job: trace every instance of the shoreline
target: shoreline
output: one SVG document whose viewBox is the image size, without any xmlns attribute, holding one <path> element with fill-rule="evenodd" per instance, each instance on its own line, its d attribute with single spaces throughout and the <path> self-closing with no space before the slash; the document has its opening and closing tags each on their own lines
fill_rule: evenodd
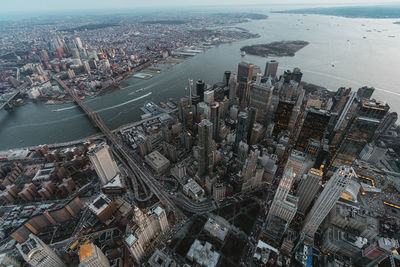
<svg viewBox="0 0 400 267">
<path fill-rule="evenodd" d="M 105 138 L 104 134 L 103 134 L 99 132 L 99 133 L 78 139 L 58 143 L 46 144 L 40 144 L 31 146 L 23 147 L 12 148 L 0 150 L 0 155 L 4 153 L 7 153 L 11 151 L 22 150 L 28 150 L 32 151 L 41 146 L 45 145 L 49 147 L 50 148 L 61 148 L 70 146 L 85 143 L 88 139 L 92 139 L 96 140 L 100 139 Z M 176 112 L 178 110 L 176 107 L 175 109 L 167 111 L 145 119 L 124 124 L 120 126 L 115 129 L 112 129 L 111 132 L 115 134 L 116 133 L 120 131 L 143 123 L 150 120 L 156 119 L 164 115 Z"/>
<path fill-rule="evenodd" d="M 128 86 L 128 85 L 125 81 L 130 78 L 131 78 L 136 74 L 147 69 L 158 69 L 155 65 L 161 64 L 165 64 L 176 65 L 182 63 L 187 59 L 196 57 L 198 54 L 188 57 L 183 57 L 169 56 L 165 58 L 155 59 L 151 59 L 139 66 L 130 70 L 115 78 L 115 82 L 108 86 L 99 90 L 91 95 L 85 95 L 84 93 L 85 98 L 90 97 L 94 98 L 108 94 L 118 90 L 122 90 Z M 68 98 L 64 100 L 56 100 L 47 98 L 41 99 L 29 99 L 31 98 L 22 99 L 23 103 L 13 106 L 16 108 L 23 106 L 30 103 L 36 103 L 48 105 L 60 105 L 73 103 L 73 102 L 68 95 Z M 209 49 L 217 46 L 223 44 L 228 44 L 226 43 L 222 43 L 220 44 L 216 44 L 208 47 L 204 47 L 204 52 Z M 255 37 L 243 39 L 239 39 L 234 41 L 235 42 L 246 40 L 259 38 L 259 36 L 255 36 Z M 159 74 L 153 70 L 149 70 L 148 72 Z M 62 95 L 61 93 L 57 98 Z"/>
</svg>

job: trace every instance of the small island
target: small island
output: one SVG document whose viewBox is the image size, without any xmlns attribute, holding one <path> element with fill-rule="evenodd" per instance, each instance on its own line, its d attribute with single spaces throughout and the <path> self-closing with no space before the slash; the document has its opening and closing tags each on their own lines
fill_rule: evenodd
<svg viewBox="0 0 400 267">
<path fill-rule="evenodd" d="M 295 53 L 309 44 L 309 42 L 303 41 L 282 41 L 278 42 L 274 42 L 267 44 L 259 44 L 248 46 L 243 46 L 240 50 L 252 55 L 262 56 L 263 57 L 273 56 L 282 57 L 287 56 L 294 57 Z"/>
<path fill-rule="evenodd" d="M 385 19 L 394 18 L 392 19 L 400 18 L 400 6 L 396 5 L 378 5 L 374 6 L 341 6 L 337 7 L 307 8 L 291 10 L 272 11 L 272 13 L 300 14 L 314 14 L 323 15 L 336 16 L 350 18 L 364 18 L 381 19 Z"/>
</svg>

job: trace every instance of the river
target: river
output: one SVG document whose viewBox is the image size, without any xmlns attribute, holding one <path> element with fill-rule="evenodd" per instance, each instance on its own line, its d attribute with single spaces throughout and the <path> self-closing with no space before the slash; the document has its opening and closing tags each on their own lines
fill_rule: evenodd
<svg viewBox="0 0 400 267">
<path fill-rule="evenodd" d="M 267 20 L 253 21 L 238 25 L 260 35 L 260 38 L 221 45 L 210 49 L 177 65 L 161 65 L 163 72 L 148 80 L 142 80 L 132 77 L 127 79 L 125 88 L 85 101 L 89 107 L 98 112 L 108 126 L 112 129 L 139 119 L 142 112 L 140 108 L 147 100 L 158 103 L 171 97 L 177 99 L 186 94 L 185 88 L 189 77 L 195 80 L 202 79 L 211 84 L 221 80 L 225 70 L 237 71 L 237 64 L 243 60 L 259 65 L 263 71 L 267 58 L 248 55 L 243 58 L 240 55 L 240 46 L 286 40 L 303 40 L 311 43 L 301 50 L 293 57 L 269 58 L 279 60 L 279 72 L 299 66 L 303 72 L 303 80 L 323 86 L 333 91 L 342 86 L 356 88 L 366 85 L 377 88 L 373 96 L 377 99 L 389 103 L 392 111 L 400 112 L 400 89 L 398 77 L 400 66 L 400 25 L 394 25 L 392 19 L 352 19 L 317 15 L 275 14 L 271 13 Z M 82 138 L 94 134 L 96 130 L 85 115 L 72 104 L 50 105 L 30 103 L 9 111 L 0 110 L 0 150 L 61 142 Z M 140 88 L 147 89 L 137 93 L 133 92 Z"/>
</svg>

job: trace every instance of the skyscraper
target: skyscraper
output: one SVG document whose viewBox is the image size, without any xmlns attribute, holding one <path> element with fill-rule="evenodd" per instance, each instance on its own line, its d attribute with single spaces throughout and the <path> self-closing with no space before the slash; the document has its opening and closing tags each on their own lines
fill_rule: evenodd
<svg viewBox="0 0 400 267">
<path fill-rule="evenodd" d="M 139 262 L 145 255 L 144 249 L 154 237 L 158 234 L 162 234 L 166 232 L 169 228 L 167 217 L 165 210 L 158 205 L 155 205 L 149 212 L 143 213 L 139 208 L 135 206 L 134 211 L 134 219 L 136 226 L 132 228 L 127 229 L 127 236 L 125 239 L 125 243 L 134 259 Z"/>
<path fill-rule="evenodd" d="M 196 83 L 196 94 L 199 96 L 201 101 L 205 100 L 204 99 L 205 82 L 202 80 L 198 80 Z"/>
<path fill-rule="evenodd" d="M 256 115 L 257 111 L 256 108 L 252 107 L 251 106 L 248 110 L 248 119 L 247 124 L 248 122 L 247 130 L 248 128 L 247 133 L 246 141 L 249 145 L 250 141 L 251 135 L 254 124 L 256 120 Z"/>
<path fill-rule="evenodd" d="M 208 120 L 204 119 L 198 124 L 199 140 L 198 144 L 199 150 L 199 160 L 198 177 L 203 178 L 212 172 L 213 164 L 213 152 L 214 152 L 212 135 L 213 131 L 213 124 Z"/>
<path fill-rule="evenodd" d="M 109 146 L 105 143 L 96 147 L 90 152 L 89 157 L 99 177 L 102 184 L 106 184 L 116 176 L 120 172 L 118 167 L 115 161 L 112 157 L 110 153 Z"/>
<path fill-rule="evenodd" d="M 299 134 L 297 138 L 295 149 L 303 152 L 305 151 L 310 139 L 314 139 L 319 141 L 324 138 L 327 128 L 329 122 L 331 118 L 331 114 L 329 111 L 312 108 L 309 108 L 306 112 L 305 118 Z"/>
<path fill-rule="evenodd" d="M 299 197 L 298 210 L 299 213 L 305 214 L 310 205 L 318 191 L 319 190 L 323 173 L 321 170 L 316 170 L 318 169 L 311 168 L 307 174 L 306 176 L 305 176 L 301 179 L 299 187 L 297 191 L 297 196 Z"/>
<path fill-rule="evenodd" d="M 360 88 L 359 88 L 357 92 L 357 96 L 362 100 L 366 99 L 370 99 L 375 89 L 376 88 L 370 87 L 365 86 Z"/>
<path fill-rule="evenodd" d="M 279 243 L 280 239 L 295 215 L 297 210 L 298 197 L 293 196 L 289 194 L 289 192 L 293 183 L 295 175 L 291 169 L 286 170 L 282 178 L 275 194 L 274 199 L 272 203 L 266 219 L 267 225 L 266 232 L 270 239 L 275 239 L 276 242 Z M 280 232 L 273 230 L 278 228 L 282 230 Z M 285 224 L 283 225 L 277 226 L 276 223 Z"/>
<path fill-rule="evenodd" d="M 253 64 L 246 62 L 242 62 L 238 64 L 238 71 L 237 75 L 238 79 L 242 78 L 246 78 L 248 80 L 246 81 L 251 81 L 253 76 L 254 68 L 254 64 Z"/>
<path fill-rule="evenodd" d="M 99 248 L 95 245 L 91 243 L 87 243 L 80 246 L 79 251 L 79 255 L 80 263 L 79 267 L 109 267 L 110 265 L 109 261 L 107 258 Z"/>
<path fill-rule="evenodd" d="M 220 115 L 219 108 L 219 104 L 220 103 L 216 102 L 211 105 L 211 112 L 210 119 L 213 125 L 213 132 L 212 136 L 214 140 L 218 140 L 219 138 L 219 123 Z"/>
<path fill-rule="evenodd" d="M 278 66 L 279 63 L 275 60 L 270 60 L 272 61 L 268 61 L 266 64 L 264 76 L 268 78 L 269 77 L 273 78 L 274 79 L 276 77 Z"/>
<path fill-rule="evenodd" d="M 313 166 L 313 160 L 304 153 L 296 150 L 292 150 L 288 158 L 287 162 L 285 166 L 285 170 L 293 169 L 292 170 L 295 175 L 295 180 L 300 180 L 305 173 Z"/>
<path fill-rule="evenodd" d="M 366 144 L 372 141 L 379 126 L 389 110 L 389 106 L 386 104 L 380 103 L 374 100 L 363 100 L 358 106 L 355 117 L 354 115 L 345 130 L 345 135 L 336 143 L 338 143 L 336 151 L 332 158 L 331 169 L 334 170 L 340 166 L 345 165 L 352 165 Z"/>
<path fill-rule="evenodd" d="M 356 175 L 354 171 L 351 167 L 345 166 L 341 166 L 333 175 L 327 183 L 326 183 L 322 192 L 316 201 L 311 210 L 305 219 L 302 232 L 309 238 L 313 239 L 315 233 L 322 222 L 328 214 L 340 197 L 345 190 L 350 181 L 351 178 Z"/>
<path fill-rule="evenodd" d="M 226 71 L 224 72 L 223 81 L 224 85 L 227 86 L 229 85 L 230 77 L 231 77 L 231 73 L 230 71 Z"/>
<path fill-rule="evenodd" d="M 377 137 L 382 136 L 380 135 L 385 135 L 390 128 L 395 125 L 396 122 L 398 118 L 398 114 L 396 112 L 392 112 L 388 114 L 387 114 L 383 120 L 382 121 L 375 135 Z"/>
<path fill-rule="evenodd" d="M 243 178 L 245 181 L 249 179 L 253 176 L 257 166 L 258 157 L 260 153 L 258 149 L 256 149 L 251 152 L 247 160 L 245 165 L 243 167 Z"/>
<path fill-rule="evenodd" d="M 242 110 L 247 106 L 248 101 L 250 97 L 250 92 L 251 80 L 250 80 L 245 77 L 238 77 L 238 84 L 237 95 L 239 99 Z"/>
<path fill-rule="evenodd" d="M 299 68 L 294 68 L 294 70 L 293 70 L 291 79 L 297 82 L 298 83 L 300 83 L 302 78 L 303 73 L 301 71 Z"/>
<path fill-rule="evenodd" d="M 277 136 L 281 131 L 285 131 L 288 127 L 293 110 L 295 103 L 291 101 L 279 101 L 279 103 L 275 112 L 274 121 L 275 127 L 274 125 L 273 134 L 275 136 Z"/>
<path fill-rule="evenodd" d="M 28 238 L 24 243 L 18 244 L 16 246 L 18 250 L 26 262 L 33 266 L 38 267 L 67 267 L 65 265 L 57 254 L 40 239 L 38 237 L 31 233 Z"/>
<path fill-rule="evenodd" d="M 234 150 L 236 153 L 238 150 L 238 149 L 240 141 L 242 141 L 247 142 L 248 126 L 248 114 L 245 112 L 240 112 L 238 116 L 238 120 L 236 128 L 236 134 Z"/>
<path fill-rule="evenodd" d="M 230 79 L 229 84 L 229 96 L 230 104 L 236 98 L 237 82 L 237 75 L 235 74 L 233 74 Z"/>
<path fill-rule="evenodd" d="M 269 111 L 271 103 L 271 100 L 273 89 L 274 88 L 265 84 L 254 84 L 250 92 L 250 97 L 249 106 L 252 107 L 256 108 L 257 110 L 256 120 L 261 123 L 262 123 L 267 120 L 267 114 Z"/>
</svg>

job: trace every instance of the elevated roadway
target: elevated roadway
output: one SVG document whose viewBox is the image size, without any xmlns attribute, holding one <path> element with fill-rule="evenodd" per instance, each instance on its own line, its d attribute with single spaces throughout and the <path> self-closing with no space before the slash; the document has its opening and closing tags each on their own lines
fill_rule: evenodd
<svg viewBox="0 0 400 267">
<path fill-rule="evenodd" d="M 129 167 L 137 179 L 141 179 L 144 184 L 150 188 L 150 189 L 157 197 L 168 210 L 173 212 L 177 218 L 183 219 L 187 218 L 175 205 L 169 198 L 167 194 L 163 191 L 162 186 L 155 178 L 151 173 L 144 173 L 142 164 L 137 162 L 131 155 L 129 147 L 123 143 L 120 139 L 115 136 L 102 121 L 98 114 L 94 113 L 91 109 L 84 104 L 82 100 L 75 91 L 70 88 L 62 81 L 58 78 L 54 78 L 57 83 L 67 92 L 70 94 L 73 99 L 86 114 L 90 118 L 92 122 L 105 136 L 112 144 L 114 148 L 119 154 Z"/>
</svg>

